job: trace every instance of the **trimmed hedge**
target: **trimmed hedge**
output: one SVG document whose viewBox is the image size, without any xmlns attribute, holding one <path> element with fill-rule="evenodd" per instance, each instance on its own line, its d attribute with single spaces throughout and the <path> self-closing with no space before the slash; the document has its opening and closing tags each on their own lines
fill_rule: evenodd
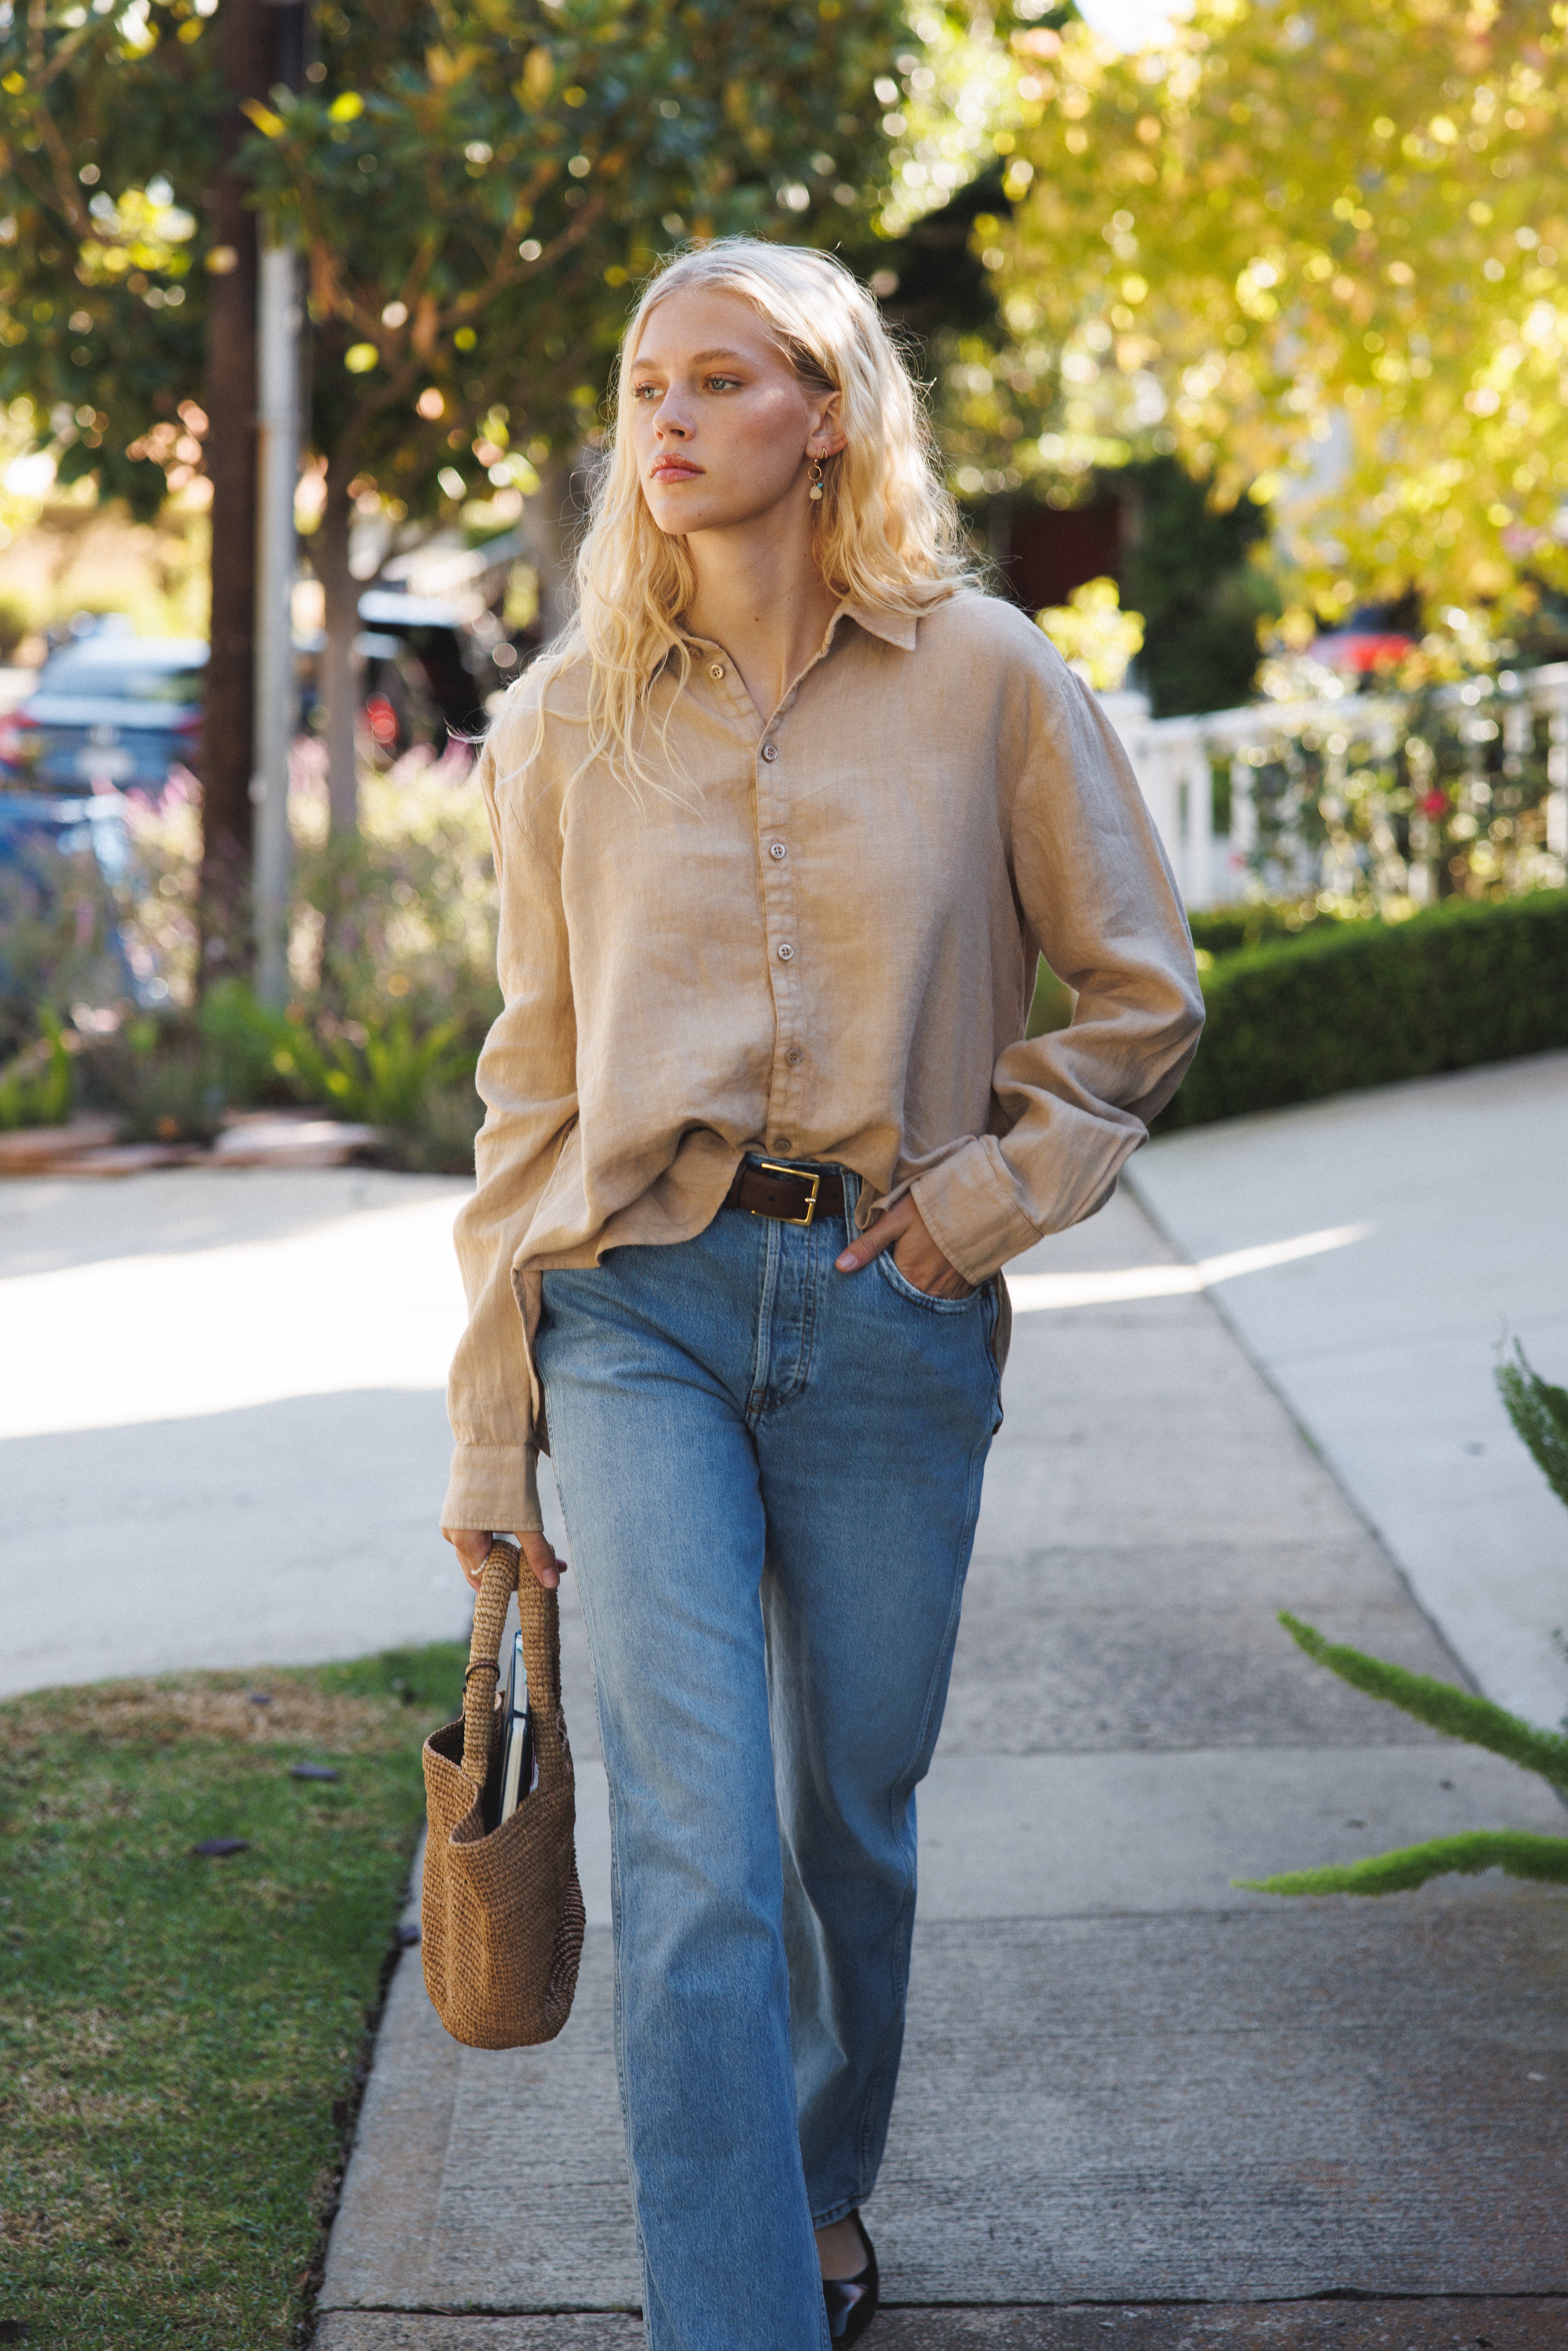
<svg viewBox="0 0 1568 2351">
<path fill-rule="evenodd" d="M 1348 920 L 1373 920 L 1369 916 L 1326 914 L 1312 905 L 1277 904 L 1267 902 L 1192 911 L 1187 917 L 1195 948 L 1208 952 L 1216 960 L 1264 945 L 1282 944 L 1311 934 L 1314 935 Z"/>
<path fill-rule="evenodd" d="M 1552 891 L 1508 901 L 1451 900 L 1397 925 L 1335 924 L 1289 943 L 1265 945 L 1225 957 L 1202 976 L 1208 1021 L 1196 1061 L 1174 1102 L 1156 1123 L 1158 1128 L 1185 1127 L 1364 1088 L 1568 1047 L 1568 891 Z"/>
</svg>

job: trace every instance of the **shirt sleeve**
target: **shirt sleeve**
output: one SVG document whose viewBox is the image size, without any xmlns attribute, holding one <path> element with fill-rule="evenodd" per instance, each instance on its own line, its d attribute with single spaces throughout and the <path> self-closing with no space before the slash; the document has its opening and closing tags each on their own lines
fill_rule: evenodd
<svg viewBox="0 0 1568 2351">
<path fill-rule="evenodd" d="M 455 1239 L 468 1304 L 468 1322 L 450 1369 L 447 1406 L 455 1444 L 442 1523 L 444 1529 L 524 1531 L 540 1530 L 531 1380 L 522 1313 L 513 1288 L 512 1267 L 577 1113 L 575 1030 L 557 838 L 545 847 L 510 814 L 511 778 L 497 786 L 493 737 L 481 758 L 480 778 L 489 815 L 499 903 L 497 968 L 505 1003 L 479 1058 L 476 1082 L 487 1112 L 476 1145 L 476 1189 L 455 1220 Z"/>
<path fill-rule="evenodd" d="M 995 1061 L 992 1082 L 1001 1132 L 970 1138 L 912 1184 L 912 1195 L 936 1244 L 964 1278 L 978 1283 L 1044 1235 L 1071 1227 L 1104 1205 L 1121 1168 L 1178 1085 L 1197 1049 L 1204 1011 L 1191 939 L 1176 886 L 1124 747 L 1095 697 L 1040 640 L 1046 672 L 1033 678 L 1035 709 L 1011 805 L 1009 843 L 1014 883 L 1028 936 L 1078 999 L 1068 1029 L 1009 1045 Z"/>
</svg>

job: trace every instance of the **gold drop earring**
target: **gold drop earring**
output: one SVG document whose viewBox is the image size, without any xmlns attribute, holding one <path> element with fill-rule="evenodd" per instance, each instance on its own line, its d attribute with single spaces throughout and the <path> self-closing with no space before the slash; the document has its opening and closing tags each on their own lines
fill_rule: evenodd
<svg viewBox="0 0 1568 2351">
<path fill-rule="evenodd" d="M 821 458 L 813 458 L 811 485 L 809 493 L 810 501 L 813 503 L 820 502 L 823 496 L 823 465 Z"/>
</svg>

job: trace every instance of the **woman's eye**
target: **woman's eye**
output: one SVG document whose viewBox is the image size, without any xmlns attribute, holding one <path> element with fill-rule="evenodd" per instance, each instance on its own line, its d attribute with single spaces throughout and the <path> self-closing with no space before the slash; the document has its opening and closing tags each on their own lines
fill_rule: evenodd
<svg viewBox="0 0 1568 2351">
<path fill-rule="evenodd" d="M 739 388 L 739 379 L 716 376 L 708 379 L 708 389 L 727 390 Z"/>
<path fill-rule="evenodd" d="M 634 401 L 643 402 L 657 396 L 657 387 L 651 383 L 645 382 L 634 387 L 632 396 Z"/>
</svg>

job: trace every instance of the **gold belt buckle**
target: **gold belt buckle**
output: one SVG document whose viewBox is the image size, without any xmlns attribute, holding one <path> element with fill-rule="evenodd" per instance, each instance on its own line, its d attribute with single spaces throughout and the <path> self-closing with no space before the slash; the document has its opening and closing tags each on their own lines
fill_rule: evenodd
<svg viewBox="0 0 1568 2351">
<path fill-rule="evenodd" d="M 781 1164 L 758 1161 L 753 1163 L 761 1171 L 778 1173 L 792 1179 L 810 1184 L 810 1195 L 804 1216 L 791 1217 L 780 1217 L 774 1220 L 796 1226 L 810 1227 L 813 1222 L 821 1180 L 821 1171 L 813 1171 L 809 1176 L 802 1170 Z M 765 1212 L 753 1210 L 753 1215 Z"/>
</svg>

